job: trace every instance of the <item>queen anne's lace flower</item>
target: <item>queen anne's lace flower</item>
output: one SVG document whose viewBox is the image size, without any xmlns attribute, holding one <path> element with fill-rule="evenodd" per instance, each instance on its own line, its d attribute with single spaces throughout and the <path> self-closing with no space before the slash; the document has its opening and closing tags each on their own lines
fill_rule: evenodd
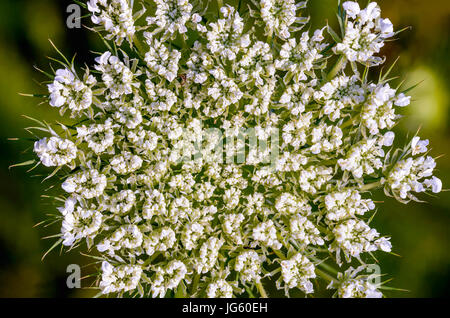
<svg viewBox="0 0 450 318">
<path fill-rule="evenodd" d="M 378 250 L 378 249 L 389 252 L 391 251 L 391 244 L 388 239 L 384 238 L 385 237 L 379 238 L 379 234 L 375 229 L 371 229 L 365 222 L 361 220 L 350 219 L 337 225 L 333 230 L 334 241 L 328 250 L 336 252 L 337 263 L 340 264 L 340 252 L 343 252 L 348 262 L 354 257 L 359 258 L 359 255 L 364 252 L 372 252 Z"/>
<path fill-rule="evenodd" d="M 349 218 L 355 217 L 357 215 L 363 215 L 367 212 L 374 209 L 375 205 L 373 201 L 369 199 L 363 199 L 358 191 L 353 189 L 349 189 L 344 191 L 336 192 L 331 193 L 325 196 L 324 200 L 326 211 L 326 218 L 332 221 L 336 221 L 343 220 Z"/>
<path fill-rule="evenodd" d="M 382 150 L 383 143 L 380 144 L 380 140 L 374 139 L 366 139 L 352 146 L 348 151 L 345 157 L 338 160 L 338 164 L 342 170 L 351 172 L 355 178 L 361 178 L 364 174 L 368 175 L 373 174 L 375 170 L 380 169 L 383 165 L 381 158 L 385 155 L 383 148 Z"/>
<path fill-rule="evenodd" d="M 67 69 L 58 69 L 53 83 L 48 85 L 48 89 L 50 93 L 50 100 L 49 104 L 54 107 L 62 107 L 62 111 L 67 106 L 71 111 L 73 116 L 79 116 L 82 111 L 90 108 L 93 102 L 93 93 L 91 87 L 96 84 L 96 79 L 86 71 L 84 78 L 84 81 L 79 80 L 72 70 Z"/>
<path fill-rule="evenodd" d="M 426 157 L 422 156 L 417 158 L 408 158 L 405 160 L 399 161 L 393 168 L 389 174 L 387 179 L 387 183 L 389 187 L 394 194 L 402 199 L 410 198 L 414 198 L 410 192 L 422 192 L 426 191 L 426 188 L 431 188 L 432 192 L 436 193 L 440 192 L 442 188 L 441 180 L 431 175 L 436 165 L 435 160 L 429 156 Z M 428 177 L 432 177 L 429 179 L 421 180 Z"/>
<path fill-rule="evenodd" d="M 300 243 L 306 246 L 309 245 L 323 245 L 325 240 L 321 237 L 320 232 L 314 225 L 314 224 L 305 217 L 304 216 L 296 215 L 290 219 L 290 230 L 292 237 Z"/>
<path fill-rule="evenodd" d="M 379 85 L 372 84 L 367 87 L 369 95 L 368 100 L 364 105 L 361 114 L 362 122 L 367 128 L 371 134 L 378 134 L 381 129 L 392 128 L 395 123 L 395 121 L 399 116 L 395 114 L 395 110 L 394 106 L 407 106 L 409 103 L 409 99 L 405 99 L 402 94 L 396 95 L 396 91 L 389 86 L 389 84 Z"/>
<path fill-rule="evenodd" d="M 305 256 L 299 253 L 290 258 L 291 259 L 281 261 L 281 265 L 282 279 L 285 285 L 285 289 L 289 289 L 297 287 L 307 294 L 313 292 L 313 286 L 310 280 L 311 279 L 316 277 L 314 264 Z"/>
<path fill-rule="evenodd" d="M 113 234 L 96 245 L 99 252 L 107 252 L 109 256 L 117 256 L 117 251 L 124 250 L 132 250 L 140 248 L 143 242 L 143 235 L 139 228 L 135 225 L 124 225 L 112 233 Z"/>
<path fill-rule="evenodd" d="M 314 93 L 314 97 L 317 102 L 323 105 L 323 109 L 322 111 L 323 115 L 327 115 L 331 121 L 335 121 L 341 117 L 341 110 L 348 108 L 352 108 L 364 102 L 365 98 L 365 90 L 358 84 L 358 80 L 356 76 L 352 77 L 344 76 L 338 76 L 329 82 L 323 85 L 320 89 Z"/>
<path fill-rule="evenodd" d="M 410 99 L 401 88 L 393 89 L 387 76 L 368 76 L 373 65 L 384 61 L 375 55 L 394 32 L 390 20 L 381 18 L 379 7 L 374 2 L 362 9 L 357 2 L 346 1 L 338 11 L 344 34 L 338 35 L 328 27 L 312 31 L 300 31 L 308 19 L 298 15 L 307 3 L 290 0 L 251 1 L 236 8 L 229 3 L 209 6 L 210 1 L 160 0 L 142 2 L 143 9 L 135 13 L 137 0 L 90 0 L 86 3 L 96 30 L 113 43 L 96 58 L 92 72 L 87 66 L 81 79 L 72 63 L 58 70 L 48 87 L 48 103 L 73 118 L 68 125 L 62 118 L 56 125 L 39 121 L 38 132 L 47 131 L 48 135 L 35 139 L 34 150 L 41 164 L 51 168 L 64 193 L 54 201 L 62 202 L 56 219 L 62 220 L 60 242 L 70 248 L 86 245 L 103 263 L 98 286 L 102 293 L 123 296 L 152 296 L 225 297 L 265 295 L 264 285 L 273 282 L 288 295 L 293 288 L 307 294 L 315 293 L 316 280 L 328 280 L 339 297 L 380 297 L 382 286 L 373 282 L 360 272 L 366 267 L 353 270 L 348 264 L 355 258 L 364 263 L 377 251 L 388 252 L 392 249 L 390 240 L 369 225 L 376 208 L 369 191 L 379 187 L 400 201 L 418 200 L 413 193 L 442 191 L 442 181 L 432 174 L 437 163 L 428 151 L 429 142 L 416 135 L 406 147 L 396 148 L 392 130 L 398 120 L 397 107 L 408 106 Z M 343 268 L 336 278 L 333 265 Z M 136 21 L 145 13 L 146 22 Z"/>
<path fill-rule="evenodd" d="M 242 253 L 238 255 L 236 259 L 235 270 L 240 273 L 240 278 L 244 281 L 260 281 L 261 264 L 264 258 L 259 255 L 254 251 L 248 251 Z"/>
<path fill-rule="evenodd" d="M 79 240 L 83 238 L 91 238 L 95 237 L 96 232 L 100 229 L 102 222 L 102 215 L 100 212 L 92 210 L 87 210 L 77 206 L 77 209 L 65 214 L 64 220 L 62 224 L 61 232 L 64 240 L 63 244 L 67 246 L 71 246 L 75 240 Z"/>
<path fill-rule="evenodd" d="M 252 236 L 256 243 L 268 247 L 270 247 L 277 250 L 281 248 L 281 243 L 278 241 L 276 228 L 272 220 L 270 220 L 265 222 L 258 224 L 253 230 Z"/>
<path fill-rule="evenodd" d="M 69 140 L 62 139 L 58 137 L 52 137 L 48 138 L 44 138 L 34 143 L 34 151 L 41 161 L 43 165 L 48 167 L 57 166 L 62 166 L 69 163 L 76 158 L 77 154 L 77 148 L 73 142 Z"/>
<path fill-rule="evenodd" d="M 210 23 L 209 27 L 211 30 L 207 32 L 207 38 L 208 42 L 207 47 L 213 54 L 217 53 L 224 58 L 231 60 L 236 60 L 236 55 L 248 47 L 250 43 L 249 34 L 243 34 L 244 25 L 243 20 L 237 12 L 235 12 L 235 9 L 229 6 L 225 6 L 220 9 L 224 19 L 220 19 L 215 23 Z"/>
<path fill-rule="evenodd" d="M 205 242 L 201 246 L 199 253 L 199 257 L 194 260 L 194 269 L 199 273 L 208 273 L 211 269 L 215 267 L 219 253 L 219 251 L 223 244 L 223 241 L 218 239 L 215 237 L 211 237 Z"/>
<path fill-rule="evenodd" d="M 116 267 L 112 265 L 105 260 L 102 264 L 102 274 L 101 278 L 100 287 L 102 289 L 102 293 L 107 294 L 111 293 L 124 292 L 130 291 L 136 289 L 142 274 L 142 268 L 139 266 L 135 266 L 121 265 Z"/>
<path fill-rule="evenodd" d="M 232 298 L 233 293 L 233 289 L 227 281 L 223 279 L 220 279 L 208 285 L 206 292 L 208 298 Z"/>
<path fill-rule="evenodd" d="M 305 73 L 311 70 L 318 62 L 322 58 L 321 51 L 325 48 L 327 44 L 322 42 L 324 39 L 323 34 L 323 29 L 321 30 L 316 30 L 313 37 L 310 39 L 308 32 L 304 32 L 301 37 L 298 44 L 296 39 L 292 38 L 281 47 L 280 54 L 280 58 L 275 61 L 275 67 L 281 70 L 288 71 L 287 76 L 293 76 L 296 82 L 308 79 Z"/>
<path fill-rule="evenodd" d="M 338 281 L 331 282 L 328 288 L 332 288 L 337 289 L 337 296 L 344 298 L 380 298 L 384 295 L 377 289 L 381 286 L 371 282 L 371 277 L 368 275 L 358 275 L 364 268 L 366 266 L 361 266 L 355 269 L 351 267 L 343 273 L 338 273 Z"/>
<path fill-rule="evenodd" d="M 81 172 L 69 177 L 62 183 L 62 187 L 66 192 L 71 193 L 75 193 L 80 195 L 86 199 L 91 199 L 100 196 L 104 191 L 107 185 L 107 179 L 105 175 L 101 174 L 98 170 L 94 169 L 90 169 L 85 171 Z"/>
<path fill-rule="evenodd" d="M 162 43 L 156 39 L 154 39 L 150 33 L 145 33 L 146 39 L 149 46 L 149 50 L 145 56 L 145 60 L 150 70 L 172 82 L 177 76 L 178 72 L 178 63 L 181 57 L 181 53 L 175 49 L 169 50 L 166 45 Z M 147 83 L 147 90 L 152 95 L 153 91 L 149 87 L 153 87 L 153 83 L 149 81 Z"/>
<path fill-rule="evenodd" d="M 261 0 L 259 4 L 260 6 L 260 15 L 263 22 L 264 22 L 266 34 L 270 35 L 274 33 L 281 38 L 285 39 L 290 37 L 291 26 L 297 22 L 303 23 L 306 19 L 297 17 L 297 10 L 304 7 L 306 5 L 306 1 L 296 3 L 294 0 Z"/>
<path fill-rule="evenodd" d="M 181 261 L 174 260 L 170 262 L 163 268 L 160 267 L 156 269 L 156 276 L 152 284 L 151 288 L 153 297 L 164 297 L 167 291 L 176 288 L 179 284 L 184 278 L 187 273 L 187 269 L 185 264 Z"/>
<path fill-rule="evenodd" d="M 293 195 L 289 193 L 282 193 L 277 199 L 275 203 L 275 207 L 279 213 L 289 215 L 298 214 L 296 213 L 307 215 L 311 212 L 311 207 L 308 203 L 304 198 L 298 198 Z"/>
<path fill-rule="evenodd" d="M 80 127 L 77 127 L 77 133 L 78 137 L 87 143 L 89 148 L 93 150 L 95 153 L 100 154 L 106 151 L 111 148 L 114 144 L 114 128 L 116 128 L 111 119 L 109 119 L 103 124 L 94 124 L 88 127 L 84 125 Z"/>
<path fill-rule="evenodd" d="M 382 59 L 373 55 L 379 52 L 384 45 L 384 41 L 394 35 L 393 26 L 389 19 L 384 19 L 380 17 L 381 11 L 377 3 L 373 2 L 369 3 L 365 9 L 361 10 L 357 2 L 347 1 L 342 4 L 348 18 L 348 21 L 345 26 L 345 34 L 342 43 L 338 43 L 334 49 L 335 53 L 341 53 L 345 55 L 349 61 L 356 61 L 364 64 L 369 63 L 373 65 L 381 63 Z"/>
<path fill-rule="evenodd" d="M 187 0 L 155 0 L 156 6 L 157 8 L 154 16 L 146 18 L 149 25 L 156 25 L 160 30 L 164 30 L 164 37 L 168 36 L 172 37 L 177 32 L 184 35 L 188 30 L 185 24 L 190 21 L 195 22 L 201 22 L 201 17 L 197 14 L 192 14 L 193 5 Z"/>
<path fill-rule="evenodd" d="M 117 45 L 121 45 L 122 41 L 126 38 L 131 43 L 136 30 L 133 17 L 132 8 L 130 6 L 129 0 L 89 0 L 87 3 L 88 10 L 92 13 L 91 19 L 93 23 L 101 26 L 106 30 L 107 34 L 106 39 L 110 40 L 114 40 Z"/>
<path fill-rule="evenodd" d="M 131 172 L 133 172 L 140 168 L 142 165 L 143 160 L 138 156 L 134 155 L 130 152 L 123 152 L 123 153 L 112 158 L 111 162 L 110 162 L 112 169 L 118 173 L 119 174 L 127 174 Z"/>
<path fill-rule="evenodd" d="M 140 84 L 134 80 L 135 75 L 136 76 L 140 74 L 134 74 L 129 67 L 122 62 L 117 56 L 113 56 L 111 52 L 106 52 L 96 59 L 97 64 L 94 68 L 102 74 L 102 80 L 105 86 L 109 89 L 110 93 L 110 97 L 114 99 L 119 97 L 122 95 L 127 95 L 133 93 L 133 88 L 137 88 Z"/>
</svg>

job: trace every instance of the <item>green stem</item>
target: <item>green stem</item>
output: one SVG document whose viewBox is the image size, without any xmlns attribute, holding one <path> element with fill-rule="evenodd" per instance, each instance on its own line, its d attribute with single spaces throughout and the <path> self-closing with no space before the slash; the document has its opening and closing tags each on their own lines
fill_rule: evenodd
<svg viewBox="0 0 450 318">
<path fill-rule="evenodd" d="M 329 159 L 331 160 L 326 160 L 320 163 L 323 165 L 335 165 L 337 163 L 338 159 Z"/>
<path fill-rule="evenodd" d="M 188 46 L 186 40 L 182 34 L 181 38 L 182 44 L 183 49 L 188 49 Z"/>
<path fill-rule="evenodd" d="M 271 30 L 267 37 L 267 39 L 266 43 L 270 43 L 271 45 L 273 38 L 273 30 Z"/>
<path fill-rule="evenodd" d="M 326 79 L 329 81 L 335 77 L 343 67 L 345 64 L 345 60 L 346 62 L 344 55 L 341 55 L 336 63 L 333 67 L 328 74 Z"/>
<path fill-rule="evenodd" d="M 334 279 L 336 278 L 334 278 L 330 275 L 321 270 L 316 268 L 315 272 L 321 277 L 326 280 L 331 282 L 336 280 Z"/>
<path fill-rule="evenodd" d="M 200 274 L 196 273 L 194 276 L 193 281 L 191 287 L 191 293 L 192 295 L 196 293 L 198 284 L 200 279 Z"/>
<path fill-rule="evenodd" d="M 365 191 L 380 187 L 381 185 L 381 180 L 379 180 L 379 181 L 364 185 L 361 189 L 363 191 Z"/>
<path fill-rule="evenodd" d="M 220 10 L 223 6 L 223 0 L 217 0 L 218 8 L 219 14 L 220 12 Z"/>
<path fill-rule="evenodd" d="M 175 294 L 175 298 L 187 298 L 186 288 L 183 282 L 181 282 L 178 287 Z"/>
<path fill-rule="evenodd" d="M 261 282 L 257 282 L 256 285 L 257 288 L 259 293 L 260 293 L 262 299 L 263 298 L 268 298 L 268 296 Z"/>
<path fill-rule="evenodd" d="M 360 114 L 358 114 L 358 115 L 347 121 L 343 123 L 340 127 L 340 129 L 343 129 L 349 126 L 354 124 L 358 119 L 359 121 Z"/>
<path fill-rule="evenodd" d="M 140 39 L 139 40 L 137 36 L 134 36 L 133 38 L 133 42 L 138 52 L 144 55 L 145 55 L 146 51 L 144 47 L 143 43 Z"/>
<path fill-rule="evenodd" d="M 328 271 L 334 274 L 337 274 L 338 272 L 337 270 L 330 266 L 322 262 L 317 265 Z"/>
<path fill-rule="evenodd" d="M 246 290 L 249 295 L 249 298 L 255 298 L 255 297 L 250 289 L 247 285 L 244 285 L 245 290 Z"/>
<path fill-rule="evenodd" d="M 285 259 L 285 256 L 278 250 L 272 249 L 277 256 L 282 259 Z"/>
<path fill-rule="evenodd" d="M 155 253 L 144 262 L 143 266 L 147 266 L 151 264 L 160 254 L 160 252 L 157 252 Z"/>
</svg>

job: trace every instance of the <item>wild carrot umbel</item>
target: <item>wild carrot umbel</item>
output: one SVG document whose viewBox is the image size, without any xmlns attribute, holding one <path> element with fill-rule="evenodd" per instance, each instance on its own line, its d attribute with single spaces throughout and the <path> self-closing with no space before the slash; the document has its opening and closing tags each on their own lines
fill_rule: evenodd
<svg viewBox="0 0 450 318">
<path fill-rule="evenodd" d="M 107 50 L 96 57 L 92 68 L 80 69 L 64 58 L 48 86 L 48 104 L 61 110 L 61 123 L 49 124 L 42 122 L 37 132 L 45 132 L 33 147 L 43 166 L 53 167 L 64 196 L 57 216 L 62 222 L 60 242 L 65 246 L 82 248 L 102 262 L 98 286 L 102 293 L 123 296 L 171 296 L 200 297 L 269 296 L 263 286 L 270 281 L 288 295 L 293 288 L 308 294 L 316 293 L 314 280 L 323 280 L 341 297 L 381 297 L 383 287 L 378 275 L 366 275 L 363 271 L 369 267 L 374 251 L 391 252 L 390 238 L 369 226 L 377 207 L 369 194 L 378 188 L 402 202 L 417 201 L 416 192 L 441 192 L 442 182 L 432 174 L 436 161 L 427 154 L 428 141 L 415 136 L 405 148 L 395 149 L 393 128 L 399 118 L 396 108 L 409 106 L 408 89 L 392 88 L 387 74 L 380 75 L 378 81 L 369 81 L 368 73 L 385 61 L 378 55 L 386 40 L 397 34 L 389 20 L 381 17 L 380 9 L 374 1 L 362 10 L 357 2 L 348 1 L 338 6 L 339 33 L 328 27 L 309 32 L 302 30 L 309 20 L 301 14 L 308 3 L 291 0 L 231 1 L 170 0 L 138 1 L 118 0 L 89 0 L 85 6 L 96 31 L 105 42 Z M 77 123 L 72 125 L 63 124 L 68 115 Z M 356 260 L 361 265 L 354 269 L 350 264 Z"/>
</svg>

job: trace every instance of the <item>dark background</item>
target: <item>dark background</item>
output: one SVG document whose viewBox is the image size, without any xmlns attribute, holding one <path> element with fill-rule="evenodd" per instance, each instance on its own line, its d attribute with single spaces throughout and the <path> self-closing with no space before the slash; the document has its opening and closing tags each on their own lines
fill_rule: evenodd
<svg viewBox="0 0 450 318">
<path fill-rule="evenodd" d="M 70 1 L 56 0 L 0 0 L 0 282 L 0 297 L 89 297 L 97 292 L 88 289 L 70 290 L 66 287 L 66 268 L 70 263 L 86 264 L 90 261 L 75 251 L 67 253 L 54 250 L 41 262 L 41 257 L 54 241 L 40 238 L 58 233 L 60 224 L 45 228 L 32 226 L 46 218 L 45 214 L 55 208 L 39 197 L 47 187 L 37 178 L 32 178 L 25 168 L 7 169 L 12 164 L 29 160 L 32 156 L 29 151 L 33 144 L 22 141 L 9 141 L 10 137 L 28 137 L 23 128 L 31 123 L 21 116 L 26 115 L 50 121 L 60 116 L 46 104 L 39 105 L 39 100 L 21 96 L 17 93 L 45 93 L 45 86 L 38 84 L 45 79 L 33 68 L 33 64 L 48 71 L 50 63 L 46 56 L 57 56 L 47 39 L 52 40 L 68 57 L 77 52 L 77 64 L 93 64 L 93 55 L 90 51 L 102 51 L 95 35 L 83 29 L 68 30 L 65 23 L 67 17 L 66 8 Z M 388 43 L 382 53 L 391 61 L 401 55 L 398 65 L 394 70 L 395 74 L 406 80 L 406 85 L 423 81 L 412 93 L 414 101 L 405 111 L 405 117 L 396 129 L 397 135 L 415 132 L 421 125 L 421 136 L 430 138 L 434 156 L 450 153 L 449 86 L 449 58 L 450 0 L 379 0 L 383 16 L 390 18 L 397 30 L 410 25 L 410 30 L 401 33 L 397 41 Z M 394 252 L 402 256 L 384 255 L 380 258 L 382 272 L 395 279 L 389 285 L 409 290 L 409 292 L 387 292 L 389 297 L 440 297 L 449 295 L 450 277 L 449 228 L 450 214 L 450 198 L 447 192 L 442 192 L 438 198 L 428 197 L 425 204 L 412 203 L 406 206 L 376 193 L 377 199 L 384 200 L 373 223 L 382 234 L 391 234 Z M 312 28 L 322 27 L 328 20 L 331 25 L 335 25 L 336 0 L 310 0 L 308 12 L 312 17 Z M 450 161 L 447 155 L 439 159 L 437 175 L 443 180 L 444 188 L 448 188 L 450 173 Z M 82 268 L 82 276 L 93 270 Z M 90 24 L 86 18 L 83 23 Z"/>
</svg>

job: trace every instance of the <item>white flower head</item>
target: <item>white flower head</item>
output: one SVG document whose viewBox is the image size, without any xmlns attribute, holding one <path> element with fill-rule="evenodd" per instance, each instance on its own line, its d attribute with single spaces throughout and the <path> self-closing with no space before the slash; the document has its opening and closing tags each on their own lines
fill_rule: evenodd
<svg viewBox="0 0 450 318">
<path fill-rule="evenodd" d="M 48 167 L 57 166 L 62 166 L 67 164 L 73 161 L 77 156 L 77 148 L 73 142 L 69 140 L 58 138 L 60 137 L 52 137 L 48 138 L 44 138 L 34 143 L 34 151 L 39 158 L 43 165 Z"/>
<path fill-rule="evenodd" d="M 117 45 L 121 45 L 124 39 L 128 40 L 131 43 L 136 30 L 131 6 L 129 0 L 89 0 L 87 3 L 87 8 L 92 14 L 91 19 L 93 23 L 102 26 L 107 33 L 105 38 L 109 40 L 114 40 Z"/>
<path fill-rule="evenodd" d="M 344 54 L 349 61 L 356 61 L 364 64 L 368 63 L 372 65 L 377 65 L 383 62 L 381 58 L 373 55 L 379 52 L 384 45 L 384 41 L 390 38 L 394 35 L 393 26 L 390 20 L 381 18 L 380 15 L 381 11 L 377 3 L 373 2 L 369 3 L 367 7 L 361 10 L 357 2 L 351 1 L 345 1 L 342 6 L 348 18 L 345 27 L 345 34 L 342 42 L 337 44 L 333 49 L 335 53 Z"/>
<path fill-rule="evenodd" d="M 379 285 L 361 273 L 362 268 L 352 269 L 349 263 L 355 261 L 366 262 L 374 253 L 391 252 L 391 238 L 371 226 L 378 204 L 371 195 L 377 187 L 404 204 L 425 192 L 442 192 L 443 182 L 435 175 L 436 161 L 430 154 L 429 141 L 416 136 L 404 147 L 398 148 L 395 127 L 400 117 L 399 108 L 410 105 L 411 97 L 395 87 L 373 67 L 385 61 L 379 55 L 381 49 L 396 33 L 390 19 L 382 17 L 380 7 L 372 1 L 364 9 L 355 1 L 344 1 L 339 15 L 342 28 L 341 40 L 327 26 L 304 32 L 308 18 L 301 16 L 308 1 L 280 0 L 252 1 L 249 8 L 238 1 L 217 1 L 218 9 L 208 1 L 188 0 L 87 0 L 87 12 L 106 49 L 97 54 L 92 67 L 85 65 L 83 77 L 75 63 L 64 59 L 49 82 L 47 100 L 64 117 L 56 122 L 35 120 L 32 128 L 34 152 L 39 161 L 29 160 L 17 165 L 46 166 L 56 193 L 51 196 L 59 203 L 55 220 L 60 222 L 59 242 L 68 249 L 84 248 L 103 264 L 96 280 L 103 295 L 132 297 L 217 297 L 264 296 L 266 281 L 271 280 L 289 296 L 292 290 L 310 296 L 323 286 L 321 280 L 332 280 L 338 297 L 380 297 Z M 334 267 L 345 267 L 337 275 Z"/>
</svg>

